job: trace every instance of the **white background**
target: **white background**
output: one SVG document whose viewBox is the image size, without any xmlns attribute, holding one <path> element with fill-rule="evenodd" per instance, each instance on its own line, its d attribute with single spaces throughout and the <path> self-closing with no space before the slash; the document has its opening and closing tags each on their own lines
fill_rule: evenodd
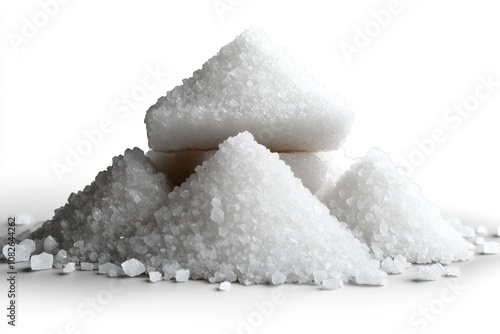
<svg viewBox="0 0 500 334">
<path fill-rule="evenodd" d="M 388 9 L 391 1 L 266 1 L 262 0 L 144 1 L 70 1 L 59 5 L 47 22 L 43 22 L 42 2 L 1 0 L 0 16 L 0 217 L 21 212 L 30 213 L 37 221 L 51 218 L 54 209 L 64 204 L 69 194 L 82 188 L 111 163 L 111 158 L 134 146 L 148 150 L 144 122 L 145 111 L 156 99 L 188 77 L 223 46 L 248 27 L 262 28 L 316 79 L 345 98 L 356 114 L 355 126 L 344 147 L 352 157 L 362 156 L 374 145 L 390 152 L 396 162 L 416 155 L 417 142 L 426 141 L 438 127 L 444 131 L 447 140 L 434 146 L 411 175 L 431 200 L 442 207 L 447 215 L 459 216 L 470 225 L 486 224 L 491 227 L 499 225 L 498 195 L 500 187 L 498 149 L 500 141 L 500 86 L 484 99 L 456 129 L 443 119 L 449 107 L 472 100 L 481 77 L 500 82 L 500 54 L 498 8 L 492 0 L 460 1 L 400 0 L 398 10 L 384 27 L 377 26 L 373 13 Z M 215 294 L 213 286 L 200 283 L 147 285 L 135 280 L 89 323 L 74 311 L 89 296 L 96 296 L 110 281 L 82 272 L 68 278 L 47 272 L 26 275 L 25 282 L 20 282 L 20 325 L 46 333 L 60 333 L 71 318 L 77 321 L 82 332 L 95 332 L 101 326 L 112 328 L 120 323 L 141 331 L 149 329 L 220 333 L 237 331 L 238 317 L 245 318 L 255 310 L 253 301 L 268 298 L 272 290 L 265 287 L 236 287 L 227 295 Z M 411 274 L 391 279 L 389 287 L 380 289 L 348 288 L 340 292 L 318 292 L 309 286 L 290 292 L 284 303 L 253 332 L 261 333 L 305 330 L 306 326 L 345 331 L 350 323 L 357 331 L 377 327 L 391 333 L 417 333 L 419 328 L 407 319 L 441 295 L 445 282 L 424 285 L 411 282 Z M 490 301 L 500 295 L 495 282 L 500 276 L 497 258 L 480 258 L 463 266 L 466 290 L 437 317 L 428 323 L 425 332 L 442 332 L 449 329 L 476 331 L 491 328 L 494 304 Z M 108 118 L 113 128 L 67 173 L 58 178 L 53 167 L 56 162 L 65 164 L 69 149 L 76 149 L 86 138 L 83 132 L 95 129 Z M 150 68 L 169 73 L 125 114 L 115 110 L 124 106 L 122 98 L 140 88 Z M 372 29 L 366 45 L 354 44 L 359 30 Z M 358 47 L 356 54 L 346 57 L 341 48 L 344 42 Z M 26 20 L 42 26 L 26 37 Z M 217 4 L 226 6 L 223 13 L 214 9 Z"/>
</svg>

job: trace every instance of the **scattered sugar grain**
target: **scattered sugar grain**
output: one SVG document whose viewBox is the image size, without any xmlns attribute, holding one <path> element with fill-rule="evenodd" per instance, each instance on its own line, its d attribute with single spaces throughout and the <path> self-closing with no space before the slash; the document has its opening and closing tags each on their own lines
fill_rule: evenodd
<svg viewBox="0 0 500 334">
<path fill-rule="evenodd" d="M 42 254 L 31 256 L 30 263 L 31 261 L 31 270 L 42 270 L 51 269 L 53 265 L 54 256 L 51 254 L 44 252 L 40 253 Z"/>
<path fill-rule="evenodd" d="M 154 283 L 162 280 L 162 274 L 160 272 L 156 271 L 152 271 L 148 273 L 149 277 L 149 280 Z"/>
<path fill-rule="evenodd" d="M 231 282 L 227 281 L 223 281 L 225 282 L 221 282 L 218 289 L 221 291 L 229 291 L 231 288 Z"/>
<path fill-rule="evenodd" d="M 494 241 L 486 241 L 488 242 L 484 242 L 484 244 L 478 246 L 477 248 L 479 253 L 487 255 L 495 255 L 500 254 L 500 244 Z"/>
<path fill-rule="evenodd" d="M 131 277 L 134 277 L 141 274 L 145 272 L 146 269 L 144 265 L 138 260 L 134 258 L 126 261 L 121 264 L 124 274 Z"/>
<path fill-rule="evenodd" d="M 188 281 L 188 280 L 190 276 L 190 271 L 186 269 L 181 269 L 176 271 L 175 278 L 177 282 L 184 282 Z"/>
<path fill-rule="evenodd" d="M 328 290 L 333 290 L 340 289 L 344 287 L 344 283 L 341 279 L 337 278 L 330 278 L 322 281 L 322 288 Z"/>
<path fill-rule="evenodd" d="M 65 273 L 69 273 L 74 271 L 75 269 L 75 264 L 74 262 L 71 262 L 67 263 L 64 267 L 63 272 Z"/>
</svg>

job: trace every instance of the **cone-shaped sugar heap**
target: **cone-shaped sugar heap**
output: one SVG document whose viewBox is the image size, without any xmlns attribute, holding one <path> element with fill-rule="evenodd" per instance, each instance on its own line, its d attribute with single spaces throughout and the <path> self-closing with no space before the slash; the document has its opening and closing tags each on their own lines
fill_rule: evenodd
<svg viewBox="0 0 500 334">
<path fill-rule="evenodd" d="M 218 54 L 206 62 L 201 69 L 195 72 L 191 78 L 184 80 L 182 85 L 169 92 L 148 110 L 145 121 L 147 128 L 150 149 L 157 151 L 173 151 L 187 149 L 197 149 L 204 150 L 215 149 L 222 141 L 243 131 L 250 131 L 259 142 L 273 151 L 313 151 L 338 149 L 344 141 L 350 130 L 353 119 L 353 115 L 343 99 L 319 84 L 286 54 L 284 49 L 274 46 L 263 32 L 251 29 L 245 31 L 232 42 L 223 47 Z"/>
<path fill-rule="evenodd" d="M 393 164 L 388 155 L 377 149 L 373 149 L 365 157 L 358 160 L 338 181 L 333 189 L 324 197 L 324 201 L 330 209 L 332 214 L 342 221 L 347 223 L 355 235 L 370 246 L 377 257 L 403 255 L 409 262 L 422 263 L 436 262 L 447 263 L 471 258 L 472 254 L 469 250 L 467 243 L 457 231 L 444 221 L 438 208 L 427 200 L 422 194 L 420 188 L 407 177 L 403 169 Z"/>
<path fill-rule="evenodd" d="M 368 268 L 369 256 L 367 247 L 358 241 L 345 226 L 330 215 L 328 209 L 315 198 L 293 175 L 289 167 L 275 154 L 256 142 L 250 133 L 244 132 L 223 142 L 213 157 L 203 163 L 188 180 L 169 194 L 169 206 L 161 209 L 155 214 L 159 228 L 165 236 L 167 260 L 163 268 L 166 278 L 172 277 L 179 268 L 189 269 L 193 279 L 205 278 L 212 282 L 233 281 L 238 280 L 245 284 L 270 282 L 275 284 L 287 282 L 311 282 L 335 277 L 345 280 Z"/>
<path fill-rule="evenodd" d="M 94 181 L 82 191 L 71 194 L 66 205 L 57 210 L 53 219 L 44 223 L 43 227 L 33 232 L 30 238 L 37 240 L 38 246 L 47 238 L 54 246 L 49 250 L 54 253 L 59 249 L 63 249 L 67 251 L 69 258 L 79 262 L 87 261 L 104 263 L 110 261 L 119 263 L 135 256 L 139 257 L 147 252 L 147 248 L 139 249 L 131 240 L 138 239 L 148 233 L 148 218 L 153 219 L 152 214 L 167 202 L 167 196 L 170 189 L 162 173 L 156 173 L 153 164 L 140 149 L 127 150 L 123 155 L 113 158 L 113 164 L 106 170 L 99 173 Z M 48 243 L 44 242 L 47 249 Z"/>
</svg>

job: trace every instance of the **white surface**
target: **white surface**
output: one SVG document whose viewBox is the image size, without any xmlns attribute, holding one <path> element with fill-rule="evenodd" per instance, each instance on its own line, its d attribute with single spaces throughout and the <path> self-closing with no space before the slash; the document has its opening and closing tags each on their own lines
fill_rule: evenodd
<svg viewBox="0 0 500 334">
<path fill-rule="evenodd" d="M 498 197 L 500 161 L 498 157 L 500 88 L 490 97 L 480 102 L 479 108 L 460 124 L 442 120 L 448 109 L 474 94 L 480 76 L 500 78 L 500 54 L 498 9 L 493 1 L 401 1 L 401 10 L 348 64 L 339 46 L 343 42 L 352 43 L 357 27 L 363 28 L 374 19 L 369 12 L 387 9 L 389 1 L 306 1 L 220 0 L 233 5 L 221 20 L 213 6 L 215 1 L 68 1 L 38 34 L 15 53 L 7 37 L 7 33 L 20 33 L 24 17 L 30 18 L 41 9 L 36 0 L 14 1 L 0 0 L 0 61 L 0 217 L 23 212 L 33 215 L 35 221 L 50 218 L 55 208 L 64 204 L 70 192 L 80 189 L 111 163 L 111 157 L 134 145 L 147 150 L 144 112 L 159 97 L 197 69 L 223 45 L 249 26 L 266 30 L 275 43 L 281 45 L 319 81 L 345 98 L 356 114 L 354 128 L 345 145 L 348 155 L 359 157 L 375 145 L 389 152 L 395 157 L 408 157 L 418 146 L 414 143 L 429 138 L 437 128 L 443 128 L 446 138 L 412 175 L 430 199 L 471 225 L 486 225 L 492 230 L 499 225 Z M 81 323 L 84 333 L 101 332 L 122 322 L 129 331 L 165 328 L 194 332 L 236 333 L 239 317 L 246 318 L 256 310 L 253 302 L 268 299 L 275 288 L 234 286 L 229 293 L 217 293 L 215 286 L 199 282 L 147 284 L 146 279 L 130 279 L 128 287 L 120 293 L 112 294 L 112 301 L 88 323 L 75 310 L 89 298 L 94 298 L 113 281 L 85 271 L 61 277 L 55 270 L 21 275 L 19 282 L 19 322 L 23 332 L 61 333 L 71 319 Z M 390 333 L 418 333 L 418 328 L 409 323 L 408 318 L 440 297 L 447 279 L 428 283 L 413 283 L 410 276 L 389 277 L 388 286 L 383 288 L 347 287 L 340 291 L 317 291 L 309 287 L 302 287 L 290 293 L 254 333 L 305 332 L 307 328 L 347 330 L 350 325 L 359 331 L 376 328 Z M 483 256 L 462 266 L 461 281 L 467 288 L 432 321 L 428 321 L 427 333 L 487 331 L 491 329 L 497 312 L 491 301 L 498 300 L 499 258 Z M 54 161 L 64 162 L 68 146 L 73 149 L 86 138 L 82 133 L 100 127 L 108 132 L 83 160 L 59 181 L 51 166 Z M 151 71 L 157 67 L 169 73 L 133 107 L 127 107 L 122 95 L 137 91 Z M 109 117 L 112 127 L 104 121 Z"/>
</svg>

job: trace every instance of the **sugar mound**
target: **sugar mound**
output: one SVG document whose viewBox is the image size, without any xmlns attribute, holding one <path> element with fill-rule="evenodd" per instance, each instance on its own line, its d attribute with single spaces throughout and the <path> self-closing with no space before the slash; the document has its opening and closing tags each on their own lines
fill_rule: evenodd
<svg viewBox="0 0 500 334">
<path fill-rule="evenodd" d="M 283 281 L 304 283 L 314 281 L 313 273 L 318 270 L 326 270 L 327 278 L 340 277 L 346 281 L 367 265 L 370 259 L 367 247 L 354 238 L 348 229 L 329 214 L 328 209 L 315 198 L 293 175 L 289 167 L 275 154 L 255 142 L 251 133 L 245 132 L 224 141 L 213 157 L 203 163 L 188 180 L 169 194 L 169 206 L 158 210 L 155 215 L 165 244 L 155 248 L 166 248 L 161 257 L 150 259 L 156 263 L 162 261 L 165 277 L 173 276 L 179 268 L 189 269 L 193 279 L 207 279 L 211 282 L 238 281 L 244 284 L 261 283 L 278 283 Z"/>
<path fill-rule="evenodd" d="M 156 271 L 152 271 L 148 273 L 149 277 L 149 280 L 154 283 L 162 280 L 162 274 L 160 272 Z"/>
<path fill-rule="evenodd" d="M 489 255 L 493 255 L 500 254 L 500 244 L 494 241 L 487 241 L 489 242 L 485 242 L 481 245 L 478 245 L 478 249 L 479 253 Z"/>
<path fill-rule="evenodd" d="M 136 259 L 129 259 L 121 264 L 124 274 L 130 276 L 130 277 L 134 277 L 141 274 L 145 272 L 146 268 L 145 267 L 141 262 Z"/>
<path fill-rule="evenodd" d="M 325 289 L 330 290 L 334 290 L 343 288 L 344 284 L 342 280 L 341 279 L 333 278 L 329 278 L 331 279 L 326 279 L 322 281 L 322 287 Z"/>
<path fill-rule="evenodd" d="M 53 264 L 53 260 L 54 256 L 50 254 L 44 252 L 38 255 L 33 255 L 30 260 L 31 270 L 42 270 L 51 269 Z"/>
<path fill-rule="evenodd" d="M 75 269 L 75 264 L 74 262 L 70 262 L 66 264 L 63 270 L 64 273 L 69 273 L 74 271 Z"/>
<path fill-rule="evenodd" d="M 222 141 L 243 131 L 248 131 L 254 134 L 258 142 L 275 151 L 308 151 L 333 150 L 339 148 L 350 131 L 353 120 L 353 114 L 341 97 L 329 91 L 304 72 L 301 66 L 293 62 L 284 49 L 274 46 L 264 32 L 250 29 L 245 31 L 232 42 L 223 47 L 217 55 L 207 61 L 200 70 L 194 72 L 191 78 L 183 80 L 183 84 L 170 91 L 148 110 L 145 121 L 147 128 L 150 149 L 158 151 L 174 151 L 186 149 L 215 149 Z"/>
<path fill-rule="evenodd" d="M 221 282 L 218 289 L 221 291 L 229 291 L 231 288 L 231 283 L 227 281 L 223 281 L 225 282 Z"/>
<path fill-rule="evenodd" d="M 434 262 L 449 263 L 453 261 L 466 260 L 470 259 L 473 255 L 463 237 L 441 217 L 440 210 L 423 196 L 418 186 L 411 181 L 402 168 L 398 168 L 389 158 L 388 154 L 374 148 L 365 157 L 360 159 L 343 175 L 325 197 L 324 201 L 329 206 L 331 213 L 341 221 L 346 222 L 356 236 L 369 245 L 374 253 L 381 252 L 384 257 L 402 255 L 409 261 L 416 263 L 429 263 Z"/>
<path fill-rule="evenodd" d="M 55 215 L 52 220 L 44 223 L 42 227 L 32 233 L 31 237 L 39 242 L 43 241 L 44 249 L 55 251 L 55 246 L 67 251 L 69 259 L 76 262 L 95 262 L 104 263 L 109 262 L 120 263 L 132 257 L 139 258 L 146 256 L 147 248 L 142 238 L 151 232 L 146 222 L 153 219 L 152 214 L 168 201 L 167 196 L 170 189 L 166 182 L 164 175 L 156 172 L 152 163 L 139 148 L 131 150 L 126 150 L 124 155 L 113 158 L 113 164 L 104 171 L 100 172 L 94 181 L 81 192 L 70 194 L 67 205 L 55 211 Z M 54 245 L 59 242 L 59 246 Z"/>
<path fill-rule="evenodd" d="M 82 271 L 93 271 L 94 269 L 94 265 L 91 263 L 86 262 L 82 262 L 81 264 L 80 262 L 80 267 Z"/>
<path fill-rule="evenodd" d="M 189 270 L 181 269 L 176 271 L 175 278 L 177 282 L 184 282 L 188 281 L 190 276 L 190 272 Z"/>
</svg>

